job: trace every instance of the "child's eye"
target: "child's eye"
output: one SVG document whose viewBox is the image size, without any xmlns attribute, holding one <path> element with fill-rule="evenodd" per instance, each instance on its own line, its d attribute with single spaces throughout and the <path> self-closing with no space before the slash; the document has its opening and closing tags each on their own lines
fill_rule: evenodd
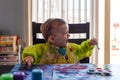
<svg viewBox="0 0 120 80">
<path fill-rule="evenodd" d="M 64 34 L 70 34 L 68 32 L 64 32 Z"/>
<path fill-rule="evenodd" d="M 64 34 L 67 34 L 67 32 L 64 32 Z"/>
<path fill-rule="evenodd" d="M 69 34 L 69 32 L 68 31 L 64 32 L 63 30 L 62 34 Z"/>
</svg>

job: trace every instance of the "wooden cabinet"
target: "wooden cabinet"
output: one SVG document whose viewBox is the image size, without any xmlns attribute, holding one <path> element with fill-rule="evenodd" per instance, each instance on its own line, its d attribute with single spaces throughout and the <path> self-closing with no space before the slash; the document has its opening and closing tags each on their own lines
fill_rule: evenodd
<svg viewBox="0 0 120 80">
<path fill-rule="evenodd" d="M 5 64 L 9 65 L 18 64 L 19 62 L 19 57 L 18 53 L 14 53 L 6 52 L 7 53 L 3 52 L 5 53 L 0 53 L 0 64 Z"/>
<path fill-rule="evenodd" d="M 6 35 L 2 36 L 0 34 L 0 64 L 4 64 L 11 65 L 20 63 L 20 57 L 21 59 L 20 54 L 20 46 L 18 45 L 20 45 L 18 36 L 7 36 L 9 35 L 5 36 Z"/>
</svg>

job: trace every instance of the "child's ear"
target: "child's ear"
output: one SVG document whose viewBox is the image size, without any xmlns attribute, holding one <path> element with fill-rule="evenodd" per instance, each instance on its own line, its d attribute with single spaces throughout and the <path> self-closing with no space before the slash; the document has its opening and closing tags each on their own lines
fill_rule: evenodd
<svg viewBox="0 0 120 80">
<path fill-rule="evenodd" d="M 48 39 L 49 42 L 54 43 L 54 38 L 51 34 Z"/>
</svg>

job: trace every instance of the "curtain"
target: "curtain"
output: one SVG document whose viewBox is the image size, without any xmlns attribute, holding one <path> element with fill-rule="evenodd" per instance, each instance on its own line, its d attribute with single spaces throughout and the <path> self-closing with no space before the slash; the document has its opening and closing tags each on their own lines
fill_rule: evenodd
<svg viewBox="0 0 120 80">
<path fill-rule="evenodd" d="M 32 0 L 32 21 L 35 22 L 43 22 L 49 18 L 61 18 L 65 19 L 68 23 L 75 23 L 86 22 L 90 22 L 90 18 L 91 12 L 90 13 L 91 9 L 90 11 L 91 2 L 90 1 L 92 0 Z"/>
</svg>

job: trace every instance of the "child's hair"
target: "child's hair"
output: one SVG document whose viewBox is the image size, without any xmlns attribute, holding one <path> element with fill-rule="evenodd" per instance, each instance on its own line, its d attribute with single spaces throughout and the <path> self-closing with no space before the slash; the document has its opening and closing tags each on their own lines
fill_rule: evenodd
<svg viewBox="0 0 120 80">
<path fill-rule="evenodd" d="M 51 18 L 47 20 L 41 25 L 40 29 L 45 40 L 48 40 L 48 37 L 53 33 L 54 33 L 53 29 L 58 29 L 59 27 L 60 26 L 64 24 L 66 24 L 66 23 L 63 19 L 59 18 Z"/>
</svg>

